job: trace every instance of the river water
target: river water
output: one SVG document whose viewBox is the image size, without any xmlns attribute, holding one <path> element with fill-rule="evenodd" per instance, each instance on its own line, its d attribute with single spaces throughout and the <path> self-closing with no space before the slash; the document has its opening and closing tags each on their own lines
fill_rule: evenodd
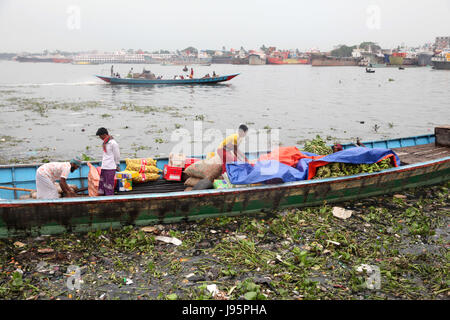
<svg viewBox="0 0 450 320">
<path fill-rule="evenodd" d="M 64 160 L 83 153 L 91 158 L 101 159 L 101 141 L 94 135 L 98 127 L 106 127 L 119 143 L 122 157 L 167 156 L 170 151 L 184 151 L 188 154 L 202 154 L 214 150 L 215 145 L 227 134 L 235 132 L 240 123 L 246 123 L 250 129 L 245 150 L 266 150 L 275 144 L 301 146 L 304 140 L 320 135 L 330 143 L 337 142 L 344 143 L 354 141 L 358 137 L 365 141 L 433 133 L 435 125 L 450 124 L 450 72 L 433 70 L 429 67 L 399 69 L 395 68 L 378 68 L 373 75 L 358 67 L 312 67 L 308 65 L 274 66 L 225 65 L 193 66 L 196 77 L 215 71 L 219 75 L 241 73 L 229 82 L 211 86 L 112 86 L 96 78 L 96 74 L 110 75 L 110 65 L 80 65 L 45 63 L 21 63 L 13 61 L 0 61 L 0 163 L 39 162 L 43 160 Z M 169 78 L 182 74 L 182 66 L 145 65 L 154 73 Z M 114 65 L 115 70 L 124 76 L 132 66 L 137 73 L 142 70 L 143 65 Z M 268 134 L 271 145 L 265 145 Z M 189 149 L 179 150 L 181 144 Z"/>
</svg>

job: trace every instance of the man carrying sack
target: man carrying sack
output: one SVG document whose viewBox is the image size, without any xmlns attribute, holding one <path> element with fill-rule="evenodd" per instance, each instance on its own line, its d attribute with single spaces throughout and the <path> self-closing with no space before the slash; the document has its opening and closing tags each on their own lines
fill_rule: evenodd
<svg viewBox="0 0 450 320">
<path fill-rule="evenodd" d="M 248 161 L 244 154 L 239 149 L 239 145 L 246 135 L 249 128 L 243 124 L 239 126 L 238 133 L 236 133 L 231 135 L 225 138 L 217 148 L 217 155 L 221 158 L 222 162 L 222 173 L 226 172 L 226 162 L 232 162 L 239 161 L 248 162 Z"/>
</svg>

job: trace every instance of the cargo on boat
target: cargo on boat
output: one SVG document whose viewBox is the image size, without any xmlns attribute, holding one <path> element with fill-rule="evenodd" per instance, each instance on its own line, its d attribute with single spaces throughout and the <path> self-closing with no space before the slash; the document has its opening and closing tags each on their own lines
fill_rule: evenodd
<svg viewBox="0 0 450 320">
<path fill-rule="evenodd" d="M 0 237 L 7 237 L 30 234 L 46 234 L 68 232 L 82 232 L 91 230 L 117 228 L 126 225 L 142 225 L 154 223 L 185 221 L 208 217 L 237 215 L 245 213 L 289 207 L 300 207 L 320 205 L 324 202 L 333 203 L 357 199 L 399 191 L 409 188 L 436 184 L 450 180 L 450 127 L 436 128 L 434 135 L 426 135 L 380 141 L 364 142 L 366 148 L 386 148 L 395 151 L 401 162 L 400 166 L 371 173 L 363 173 L 349 176 L 289 182 L 280 184 L 267 184 L 226 189 L 184 191 L 183 182 L 159 180 L 134 186 L 132 191 L 119 192 L 115 196 L 63 198 L 52 200 L 17 200 L 24 191 L 0 189 L 0 219 Z M 35 188 L 35 174 L 39 165 L 26 165 L 0 166 L 0 186 L 8 188 Z M 87 187 L 89 167 L 84 163 L 81 168 L 69 175 L 68 183 L 77 185 L 81 189 Z M 157 159 L 157 167 L 162 170 L 169 163 L 169 159 Z M 248 153 L 248 159 L 255 159 L 268 152 Z M 353 144 L 343 145 L 344 150 L 357 147 Z M 121 169 L 125 169 L 125 163 L 121 162 Z"/>
</svg>

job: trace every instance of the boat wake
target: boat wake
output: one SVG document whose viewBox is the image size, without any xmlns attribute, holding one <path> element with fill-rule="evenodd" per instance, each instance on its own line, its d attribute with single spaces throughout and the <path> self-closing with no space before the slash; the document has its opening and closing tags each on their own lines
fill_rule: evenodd
<svg viewBox="0 0 450 320">
<path fill-rule="evenodd" d="M 12 84 L 0 84 L 1 87 L 27 87 L 48 86 L 73 86 L 94 85 L 101 85 L 103 84 L 95 81 L 85 81 L 83 82 L 79 82 L 67 83 L 63 82 L 59 83 L 32 83 Z"/>
</svg>

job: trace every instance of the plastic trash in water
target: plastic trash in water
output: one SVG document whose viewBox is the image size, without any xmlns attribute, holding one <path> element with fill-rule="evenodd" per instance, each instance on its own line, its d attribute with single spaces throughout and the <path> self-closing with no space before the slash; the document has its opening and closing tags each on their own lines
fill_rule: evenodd
<svg viewBox="0 0 450 320">
<path fill-rule="evenodd" d="M 170 243 L 175 245 L 178 246 L 182 244 L 182 241 L 176 238 L 172 237 L 160 236 L 156 236 L 155 239 L 166 243 Z"/>
<path fill-rule="evenodd" d="M 332 215 L 341 219 L 347 219 L 352 216 L 353 211 L 351 210 L 347 210 L 343 208 L 339 207 L 333 207 L 332 213 L 334 214 Z"/>
</svg>

